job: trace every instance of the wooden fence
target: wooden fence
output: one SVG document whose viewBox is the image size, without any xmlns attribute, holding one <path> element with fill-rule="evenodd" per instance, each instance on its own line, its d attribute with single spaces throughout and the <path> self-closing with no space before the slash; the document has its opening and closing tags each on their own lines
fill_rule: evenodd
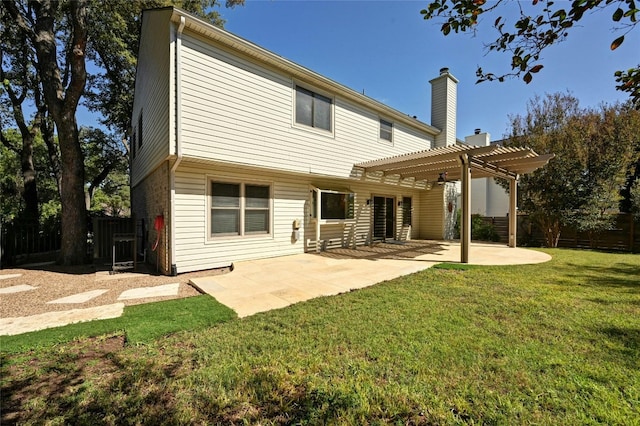
<svg viewBox="0 0 640 426">
<path fill-rule="evenodd" d="M 25 225 L 0 222 L 0 268 L 3 268 L 25 263 L 55 260 L 61 245 L 61 240 L 60 223 L 55 223 L 48 226 L 34 225 Z"/>
<path fill-rule="evenodd" d="M 581 232 L 572 227 L 562 227 L 558 247 L 575 248 L 594 248 L 606 250 L 626 251 L 635 253 L 640 252 L 640 222 L 634 219 L 632 214 L 617 214 L 613 228 L 591 238 L 588 232 Z M 542 231 L 531 221 L 527 215 L 519 215 L 517 235 L 518 239 L 518 245 L 525 246 L 544 246 L 546 242 Z M 483 220 L 487 223 L 491 223 L 500 237 L 500 241 L 506 243 L 508 239 L 508 217 L 484 217 Z"/>
<path fill-rule="evenodd" d="M 61 246 L 61 227 L 59 221 L 49 226 L 23 225 L 0 222 L 0 269 L 27 263 L 56 260 Z M 95 263 L 111 264 L 113 260 L 114 234 L 127 234 L 135 236 L 135 240 L 139 248 L 144 247 L 145 230 L 143 221 L 137 223 L 131 218 L 98 217 L 91 220 L 87 236 L 88 246 L 88 253 Z M 116 243 L 116 260 L 133 259 L 133 251 L 135 244 L 123 243 Z"/>
</svg>

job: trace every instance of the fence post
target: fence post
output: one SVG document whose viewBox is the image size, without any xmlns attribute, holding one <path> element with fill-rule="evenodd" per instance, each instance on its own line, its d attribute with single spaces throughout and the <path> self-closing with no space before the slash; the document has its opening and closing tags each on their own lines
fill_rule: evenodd
<svg viewBox="0 0 640 426">
<path fill-rule="evenodd" d="M 634 215 L 632 214 L 628 214 L 628 215 L 630 222 L 629 243 L 629 251 L 633 253 L 634 247 L 634 241 L 635 231 L 634 227 L 635 227 Z"/>
</svg>

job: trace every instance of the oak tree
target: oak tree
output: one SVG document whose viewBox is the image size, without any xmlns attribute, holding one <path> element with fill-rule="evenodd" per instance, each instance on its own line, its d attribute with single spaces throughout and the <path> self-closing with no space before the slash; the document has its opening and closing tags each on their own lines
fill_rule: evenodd
<svg viewBox="0 0 640 426">
<path fill-rule="evenodd" d="M 452 33 L 477 32 L 487 20 L 497 32 L 497 38 L 486 46 L 489 52 L 502 52 L 511 57 L 510 72 L 496 73 L 478 67 L 476 74 L 479 82 L 496 80 L 501 82 L 510 77 L 522 78 L 526 83 L 530 83 L 536 73 L 544 68 L 542 54 L 545 49 L 566 39 L 571 34 L 571 29 L 578 25 L 588 13 L 608 14 L 617 31 L 610 43 L 610 49 L 615 50 L 625 41 L 625 36 L 637 26 L 640 10 L 634 0 L 577 0 L 569 2 L 557 2 L 550 0 L 533 0 L 516 2 L 501 0 L 490 1 L 484 0 L 436 0 L 431 2 L 421 12 L 425 20 L 441 18 L 441 32 L 446 36 Z M 636 108 L 640 108 L 640 66 L 630 63 L 628 69 L 615 72 L 616 88 L 628 93 Z M 506 9 L 509 5 L 518 9 L 517 18 L 513 21 L 508 20 Z"/>
<path fill-rule="evenodd" d="M 139 18 L 141 9 L 168 5 L 169 1 L 130 1 L 120 0 L 105 2 L 94 0 L 59 1 L 53 0 L 3 1 L 0 10 L 2 29 L 17 35 L 9 41 L 14 49 L 24 47 L 33 61 L 35 79 L 30 83 L 33 94 L 36 87 L 40 90 L 46 110 L 55 124 L 58 139 L 60 196 L 62 207 L 62 238 L 60 262 L 64 264 L 82 264 L 86 255 L 86 208 L 84 187 L 85 173 L 83 153 L 80 144 L 76 110 L 84 99 L 90 108 L 104 114 L 103 123 L 126 134 L 129 125 L 140 23 Z M 217 12 L 218 0 L 185 0 L 170 3 L 196 13 L 216 24 L 222 23 Z M 227 0 L 227 6 L 243 4 L 245 0 Z M 88 72 L 87 64 L 95 66 L 97 73 Z M 17 87 L 16 81 L 9 80 L 7 87 Z M 52 158 L 56 150 L 52 148 Z"/>
<path fill-rule="evenodd" d="M 576 98 L 569 94 L 555 93 L 540 97 L 536 97 L 529 101 L 526 115 L 511 116 L 511 134 L 504 144 L 508 146 L 529 146 L 539 154 L 554 153 L 555 157 L 546 166 L 520 178 L 518 189 L 520 210 L 527 213 L 545 235 L 546 245 L 556 247 L 563 226 L 571 225 L 582 231 L 588 232 L 593 242 L 600 232 L 609 228 L 613 219 L 611 213 L 617 212 L 628 172 L 638 159 L 637 154 L 640 143 L 640 111 L 634 109 L 629 104 L 603 105 L 597 108 L 581 108 Z"/>
</svg>

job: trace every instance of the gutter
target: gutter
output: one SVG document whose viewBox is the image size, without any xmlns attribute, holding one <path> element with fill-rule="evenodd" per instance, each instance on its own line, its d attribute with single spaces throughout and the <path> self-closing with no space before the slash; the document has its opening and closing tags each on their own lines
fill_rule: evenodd
<svg viewBox="0 0 640 426">
<path fill-rule="evenodd" d="M 417 128 L 434 136 L 438 135 L 441 130 L 410 115 L 399 111 L 387 105 L 313 71 L 226 30 L 215 26 L 192 14 L 177 7 L 173 7 L 174 14 L 172 19 L 180 18 L 181 23 L 185 16 L 189 19 L 188 27 L 205 36 L 237 51 L 258 62 L 290 75 L 295 79 L 311 84 L 320 89 L 334 93 L 338 96 L 365 107 L 370 108 L 384 116 L 385 115 L 412 128 Z"/>
<path fill-rule="evenodd" d="M 176 122 L 175 149 L 176 159 L 169 172 L 170 184 L 170 222 L 169 226 L 170 232 L 170 256 L 171 268 L 170 273 L 173 277 L 177 275 L 177 269 L 175 261 L 176 257 L 176 235 L 175 204 L 175 173 L 182 160 L 181 134 L 182 122 L 181 99 L 181 55 L 182 33 L 186 23 L 185 17 L 181 15 L 179 25 L 176 31 L 175 62 L 175 118 Z"/>
</svg>

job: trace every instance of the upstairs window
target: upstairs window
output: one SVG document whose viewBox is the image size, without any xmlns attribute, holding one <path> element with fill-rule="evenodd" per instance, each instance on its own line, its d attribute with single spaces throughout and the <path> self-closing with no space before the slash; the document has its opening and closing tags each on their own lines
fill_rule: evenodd
<svg viewBox="0 0 640 426">
<path fill-rule="evenodd" d="M 380 131 L 379 135 L 380 139 L 386 140 L 392 142 L 393 124 L 392 122 L 387 121 L 383 119 L 380 119 Z"/>
<path fill-rule="evenodd" d="M 295 123 L 330 131 L 332 130 L 332 117 L 331 110 L 333 101 L 329 98 L 298 86 L 296 88 Z"/>
</svg>

